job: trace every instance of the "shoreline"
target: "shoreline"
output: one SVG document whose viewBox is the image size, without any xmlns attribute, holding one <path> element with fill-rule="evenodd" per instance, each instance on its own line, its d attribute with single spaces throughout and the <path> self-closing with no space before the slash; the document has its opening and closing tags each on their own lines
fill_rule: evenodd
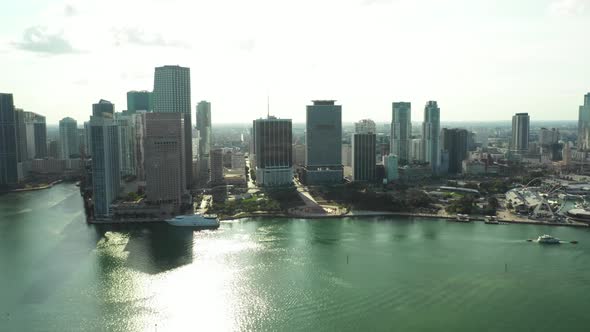
<svg viewBox="0 0 590 332">
<path fill-rule="evenodd" d="M 7 190 L 1 191 L 0 193 L 16 193 L 23 192 L 36 191 L 40 190 L 49 189 L 58 184 L 63 182 L 64 180 L 63 179 L 59 179 L 59 180 L 54 181 L 44 186 L 27 188 L 22 188 Z"/>
</svg>

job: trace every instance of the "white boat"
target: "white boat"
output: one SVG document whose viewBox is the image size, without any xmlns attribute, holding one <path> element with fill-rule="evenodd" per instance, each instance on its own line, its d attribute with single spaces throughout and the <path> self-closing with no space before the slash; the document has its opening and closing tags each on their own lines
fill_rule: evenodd
<svg viewBox="0 0 590 332">
<path fill-rule="evenodd" d="M 539 236 L 536 242 L 544 244 L 559 244 L 560 242 L 560 240 L 549 235 L 545 235 L 547 234 L 540 236 Z"/>
<path fill-rule="evenodd" d="M 470 220 L 470 218 L 468 214 L 457 214 L 456 219 L 457 221 L 462 222 L 469 222 Z"/>
<path fill-rule="evenodd" d="M 219 228 L 220 224 L 218 217 L 215 215 L 194 214 L 190 215 L 180 215 L 170 219 L 164 220 L 169 224 L 173 226 L 185 227 L 202 228 Z"/>
</svg>

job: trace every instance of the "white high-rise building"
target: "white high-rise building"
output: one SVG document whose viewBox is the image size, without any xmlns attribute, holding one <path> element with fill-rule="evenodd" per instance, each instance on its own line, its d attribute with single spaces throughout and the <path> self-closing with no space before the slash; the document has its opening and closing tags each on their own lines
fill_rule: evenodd
<svg viewBox="0 0 590 332">
<path fill-rule="evenodd" d="M 146 185 L 146 199 L 150 202 L 158 204 L 171 204 L 178 210 L 182 204 L 183 198 L 187 188 L 184 156 L 185 145 L 184 134 L 183 130 L 184 126 L 184 116 L 179 113 L 148 113 L 144 115 L 146 128 L 145 133 L 145 163 Z"/>
<path fill-rule="evenodd" d="M 398 156 L 398 161 L 403 164 L 408 162 L 411 160 L 410 155 L 410 146 L 412 130 L 411 115 L 411 102 L 394 102 L 392 105 L 392 121 L 391 125 L 390 148 L 391 153 Z"/>
<path fill-rule="evenodd" d="M 70 117 L 66 117 L 59 121 L 60 150 L 60 159 L 70 159 L 70 156 L 80 154 L 79 148 L 80 148 L 78 137 L 79 138 L 78 134 L 77 121 Z"/>
<path fill-rule="evenodd" d="M 196 107 L 196 118 L 197 122 L 196 126 L 199 137 L 198 151 L 199 167 L 199 178 L 202 180 L 209 180 L 210 166 L 211 136 L 211 103 L 206 101 L 200 101 Z"/>
<path fill-rule="evenodd" d="M 184 114 L 184 141 L 187 142 L 184 146 L 185 152 L 184 158 L 185 162 L 186 184 L 188 188 L 192 182 L 192 148 L 190 142 L 192 142 L 191 100 L 190 68 L 174 66 L 155 67 L 153 98 L 153 111 L 157 113 L 180 113 Z"/>
<path fill-rule="evenodd" d="M 410 161 L 424 161 L 424 151 L 423 146 L 424 142 L 421 138 L 411 139 L 410 152 Z"/>
<path fill-rule="evenodd" d="M 530 118 L 528 113 L 516 113 L 512 119 L 512 131 L 511 150 L 516 153 L 526 153 L 529 148 L 529 128 Z"/>
<path fill-rule="evenodd" d="M 120 175 L 119 150 L 119 129 L 112 117 L 114 112 L 114 105 L 108 101 L 102 100 L 97 104 L 93 104 L 93 114 L 88 122 L 90 150 L 92 157 L 92 173 L 93 201 L 94 205 L 93 210 L 95 218 L 110 217 L 112 213 L 110 206 L 119 194 L 121 177 Z"/>
<path fill-rule="evenodd" d="M 590 93 L 587 93 L 584 97 L 584 104 L 579 107 L 578 135 L 578 141 L 577 145 L 579 150 L 586 150 L 590 149 Z"/>
<path fill-rule="evenodd" d="M 422 133 L 424 157 L 423 160 L 430 163 L 432 168 L 433 173 L 437 173 L 440 165 L 440 109 L 438 106 L 436 101 L 428 101 L 425 107 L 424 114 L 424 121 L 422 127 Z"/>
</svg>

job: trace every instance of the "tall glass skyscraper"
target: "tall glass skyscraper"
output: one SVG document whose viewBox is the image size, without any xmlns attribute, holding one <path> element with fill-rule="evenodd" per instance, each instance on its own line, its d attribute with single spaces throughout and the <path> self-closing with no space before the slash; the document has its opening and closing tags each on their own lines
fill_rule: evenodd
<svg viewBox="0 0 590 332">
<path fill-rule="evenodd" d="M 293 172 L 292 167 L 292 123 L 290 119 L 280 119 L 270 116 L 266 119 L 259 119 L 254 121 L 253 126 L 253 130 L 255 149 L 256 180 L 259 185 L 264 186 L 279 186 L 288 185 L 292 183 Z"/>
<path fill-rule="evenodd" d="M 334 100 L 315 100 L 312 105 L 307 105 L 306 120 L 306 127 L 305 140 L 306 144 L 305 155 L 305 163 L 303 175 L 303 183 L 312 184 L 341 183 L 343 178 L 342 151 L 342 106 L 336 105 Z"/>
<path fill-rule="evenodd" d="M 410 144 L 412 131 L 411 114 L 411 102 L 394 102 L 392 105 L 392 121 L 391 125 L 390 148 L 391 153 L 397 156 L 400 164 L 407 164 L 410 160 Z"/>
<path fill-rule="evenodd" d="M 190 68 L 174 66 L 155 67 L 153 98 L 153 111 L 160 113 L 180 113 L 184 114 L 184 126 L 185 142 L 191 142 L 192 142 L 191 100 L 190 72 Z M 184 158 L 185 162 L 186 180 L 187 188 L 190 188 L 192 181 L 192 147 L 190 143 L 186 143 L 185 146 Z"/>
<path fill-rule="evenodd" d="M 79 155 L 79 147 L 77 122 L 74 118 L 66 117 L 59 121 L 60 150 L 60 157 L 63 159 L 69 159 L 73 155 Z"/>
<path fill-rule="evenodd" d="M 448 174 L 455 174 L 462 173 L 462 162 L 467 156 L 467 150 L 468 130 L 455 128 L 451 129 L 443 128 L 441 133 L 442 139 L 442 144 L 444 149 L 448 154 Z"/>
<path fill-rule="evenodd" d="M 364 181 L 371 182 L 375 180 L 376 176 L 376 134 L 372 133 L 354 133 L 352 136 L 352 169 L 353 173 L 352 178 L 353 181 Z"/>
<path fill-rule="evenodd" d="M 584 97 L 584 104 L 579 107 L 578 135 L 578 141 L 577 145 L 579 150 L 586 150 L 590 149 L 590 93 L 587 93 Z"/>
<path fill-rule="evenodd" d="M 200 101 L 196 107 L 196 119 L 197 121 L 196 126 L 199 136 L 198 150 L 199 168 L 199 177 L 201 180 L 205 180 L 209 179 L 210 165 L 211 137 L 211 103 L 206 101 Z"/>
<path fill-rule="evenodd" d="M 516 153 L 522 154 L 528 152 L 529 142 L 529 128 L 530 118 L 528 113 L 516 113 L 512 119 L 512 131 L 511 150 Z"/>
<path fill-rule="evenodd" d="M 0 93 L 0 186 L 13 185 L 18 182 L 17 149 L 16 121 L 15 114 L 15 109 L 13 101 L 13 95 L 11 94 Z"/>
<path fill-rule="evenodd" d="M 110 205 L 118 196 L 120 189 L 121 173 L 120 175 L 119 130 L 113 119 L 114 105 L 107 101 L 102 100 L 97 104 L 93 104 L 93 113 L 88 124 L 89 134 L 90 152 L 92 156 L 92 170 L 93 204 L 94 202 L 93 212 L 95 218 L 102 218 L 111 216 Z"/>
<path fill-rule="evenodd" d="M 425 107 L 424 114 L 424 121 L 422 127 L 422 133 L 424 157 L 424 161 L 429 162 L 432 168 L 433 173 L 437 174 L 440 163 L 440 109 L 438 106 L 436 101 L 428 101 Z"/>
</svg>

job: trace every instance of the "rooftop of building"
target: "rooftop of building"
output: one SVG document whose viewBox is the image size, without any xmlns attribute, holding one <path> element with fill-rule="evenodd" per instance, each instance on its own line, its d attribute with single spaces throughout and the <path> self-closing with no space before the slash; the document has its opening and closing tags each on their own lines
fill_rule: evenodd
<svg viewBox="0 0 590 332">
<path fill-rule="evenodd" d="M 312 100 L 313 104 L 319 106 L 326 106 L 335 105 L 336 100 Z"/>
</svg>

